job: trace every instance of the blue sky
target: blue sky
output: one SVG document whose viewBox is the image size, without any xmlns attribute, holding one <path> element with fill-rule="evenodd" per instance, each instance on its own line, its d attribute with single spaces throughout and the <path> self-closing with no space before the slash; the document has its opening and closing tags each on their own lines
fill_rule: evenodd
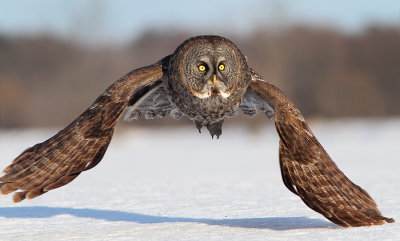
<svg viewBox="0 0 400 241">
<path fill-rule="evenodd" d="M 294 1 L 282 0 L 257 1 L 253 0 L 242 1 L 236 0 L 202 1 L 166 0 L 139 1 L 119 0 L 22 0 L 15 1 L 0 0 L 0 32 L 8 34 L 38 34 L 46 32 L 80 40 L 89 44 L 122 43 L 139 35 L 144 31 L 151 29 L 169 31 L 175 29 L 182 29 L 191 31 L 195 34 L 245 34 L 258 27 L 276 30 L 298 23 L 304 23 L 321 27 L 328 25 L 350 32 L 357 31 L 371 23 L 400 25 L 400 2 L 395 0 L 366 1 L 358 0 L 341 0 L 329 1 L 301 0 Z"/>
</svg>

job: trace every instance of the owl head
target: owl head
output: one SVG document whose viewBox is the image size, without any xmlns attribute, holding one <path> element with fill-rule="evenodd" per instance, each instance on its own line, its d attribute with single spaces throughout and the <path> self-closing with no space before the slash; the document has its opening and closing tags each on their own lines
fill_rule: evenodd
<svg viewBox="0 0 400 241">
<path fill-rule="evenodd" d="M 246 60 L 240 50 L 228 39 L 218 36 L 199 36 L 188 39 L 179 46 L 171 57 L 168 70 L 169 81 L 169 89 L 173 92 L 171 96 L 179 96 L 179 99 L 172 100 L 183 112 L 188 112 L 192 109 L 202 109 L 206 115 L 223 115 L 238 107 L 246 89 L 250 81 L 250 77 Z M 189 117 L 193 117 L 190 113 L 186 113 Z M 186 99 L 183 104 L 181 98 Z"/>
</svg>

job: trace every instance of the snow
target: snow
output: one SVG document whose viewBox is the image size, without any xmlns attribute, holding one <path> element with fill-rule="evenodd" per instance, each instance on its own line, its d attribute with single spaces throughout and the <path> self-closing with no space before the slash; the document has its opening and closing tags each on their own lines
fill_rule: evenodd
<svg viewBox="0 0 400 241">
<path fill-rule="evenodd" d="M 0 240 L 400 240 L 400 179 L 399 170 L 400 118 L 387 119 L 319 121 L 311 123 L 311 128 L 334 160 L 350 179 L 367 190 L 375 200 L 385 216 L 397 219 L 396 223 L 379 226 L 356 228 L 341 228 L 310 209 L 283 185 L 278 164 L 278 138 L 271 121 L 263 128 L 257 129 L 249 119 L 248 126 L 229 125 L 229 119 L 225 124 L 221 138 L 212 140 L 205 129 L 200 136 L 195 126 L 156 128 L 119 128 L 102 162 L 93 169 L 82 174 L 70 184 L 32 200 L 27 200 L 17 204 L 12 203 L 10 196 L 0 196 Z M 0 131 L 0 169 L 4 168 L 26 148 L 44 140 L 55 133 L 56 129 L 4 130 Z"/>
</svg>

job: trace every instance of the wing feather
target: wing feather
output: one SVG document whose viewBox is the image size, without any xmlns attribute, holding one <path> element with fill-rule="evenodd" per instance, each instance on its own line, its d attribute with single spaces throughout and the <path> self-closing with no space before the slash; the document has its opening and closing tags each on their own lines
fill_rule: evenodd
<svg viewBox="0 0 400 241">
<path fill-rule="evenodd" d="M 249 88 L 250 89 L 247 89 L 241 103 L 239 107 L 245 115 L 250 116 L 248 117 L 253 117 L 258 113 L 257 108 L 258 107 L 267 117 L 271 119 L 274 115 L 274 111 L 272 107 L 269 104 L 269 103 L 262 99 Z"/>
<path fill-rule="evenodd" d="M 376 225 L 393 222 L 393 219 L 382 216 L 375 202 L 366 191 L 351 181 L 336 165 L 316 138 L 306 123 L 302 115 L 288 98 L 279 89 L 263 79 L 251 69 L 252 77 L 252 81 L 250 85 L 250 91 L 257 95 L 270 105 L 274 111 L 273 119 L 280 139 L 279 150 L 280 167 L 283 181 L 285 185 L 290 191 L 299 196 L 308 207 L 323 215 L 332 222 L 344 227 Z"/>
<path fill-rule="evenodd" d="M 49 139 L 32 147 L 27 149 L 21 154 L 3 171 L 4 175 L 0 179 L 0 194 L 8 194 L 21 189 L 13 195 L 13 201 L 18 202 L 26 199 L 31 199 L 49 191 L 67 184 L 73 180 L 82 172 L 90 169 L 97 165 L 104 155 L 111 140 L 114 130 L 116 124 L 121 115 L 128 105 L 130 99 L 133 98 L 132 93 L 136 93 L 136 90 L 148 86 L 153 86 L 153 83 L 157 83 L 163 77 L 163 65 L 168 57 L 154 65 L 135 70 L 129 73 L 114 83 L 101 95 L 96 100 L 93 104 L 68 126 Z"/>
<path fill-rule="evenodd" d="M 173 119 L 179 119 L 184 115 L 176 106 L 172 104 L 168 97 L 167 92 L 162 82 L 160 82 L 149 91 L 144 88 L 140 90 L 138 90 L 138 94 L 134 94 L 131 99 L 127 108 L 126 114 L 124 118 L 125 121 L 130 121 L 139 119 L 139 117 L 143 117 L 146 119 L 162 118 L 169 114 Z"/>
</svg>

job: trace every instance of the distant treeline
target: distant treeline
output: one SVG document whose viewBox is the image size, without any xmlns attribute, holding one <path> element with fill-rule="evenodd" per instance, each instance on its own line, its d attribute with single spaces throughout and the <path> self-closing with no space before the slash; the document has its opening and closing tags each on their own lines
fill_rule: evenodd
<svg viewBox="0 0 400 241">
<path fill-rule="evenodd" d="M 304 27 L 297 27 L 277 32 L 271 32 L 260 29 L 249 36 L 226 36 L 234 41 L 247 57 L 251 66 L 265 78 L 281 88 L 306 116 L 321 117 L 389 116 L 400 115 L 400 32 L 399 27 L 369 27 L 360 33 L 354 34 L 345 33 L 332 29 L 323 29 Z M 19 127 L 55 125 L 66 125 L 83 111 L 107 86 L 130 70 L 152 63 L 174 51 L 177 46 L 192 34 L 183 32 L 174 33 L 154 32 L 149 31 L 126 46 L 111 48 L 85 48 L 73 42 L 49 36 L 28 36 L 12 37 L 0 35 L 0 127 Z"/>
</svg>

